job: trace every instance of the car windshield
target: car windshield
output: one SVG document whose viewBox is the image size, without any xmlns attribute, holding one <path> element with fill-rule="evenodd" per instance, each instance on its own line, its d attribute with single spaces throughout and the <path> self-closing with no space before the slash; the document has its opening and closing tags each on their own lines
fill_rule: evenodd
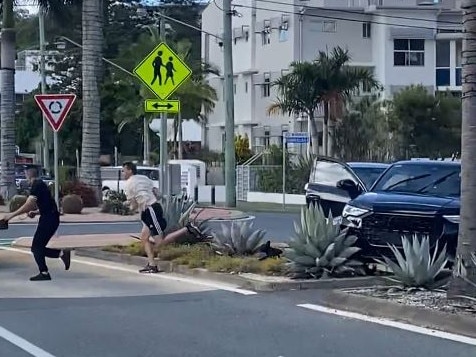
<svg viewBox="0 0 476 357">
<path fill-rule="evenodd" d="M 395 164 L 379 179 L 372 191 L 409 193 L 418 194 L 426 194 L 436 196 L 444 196 L 459 197 L 461 181 L 460 172 L 460 166 L 454 165 L 443 165 L 437 164 L 433 165 L 425 164 Z"/>
<path fill-rule="evenodd" d="M 374 182 L 375 182 L 385 169 L 385 167 L 382 168 L 378 167 L 352 167 L 352 169 L 355 173 L 361 180 L 367 188 L 370 188 Z"/>
</svg>

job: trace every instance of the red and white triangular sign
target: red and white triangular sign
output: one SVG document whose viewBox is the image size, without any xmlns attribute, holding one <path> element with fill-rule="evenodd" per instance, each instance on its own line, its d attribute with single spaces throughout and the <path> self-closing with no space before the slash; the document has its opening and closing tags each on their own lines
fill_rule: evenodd
<svg viewBox="0 0 476 357">
<path fill-rule="evenodd" d="M 38 105 L 52 128 L 55 132 L 59 131 L 76 98 L 76 94 L 41 94 L 39 95 L 35 95 L 35 100 Z"/>
</svg>

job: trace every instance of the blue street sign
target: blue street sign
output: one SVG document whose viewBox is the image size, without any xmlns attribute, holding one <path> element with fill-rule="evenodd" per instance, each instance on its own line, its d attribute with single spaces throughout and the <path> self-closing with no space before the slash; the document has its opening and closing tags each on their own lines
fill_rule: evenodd
<svg viewBox="0 0 476 357">
<path fill-rule="evenodd" d="M 286 133 L 285 139 L 286 143 L 297 144 L 304 144 L 309 142 L 309 136 L 307 132 L 299 132 L 289 133 L 290 132 Z"/>
</svg>

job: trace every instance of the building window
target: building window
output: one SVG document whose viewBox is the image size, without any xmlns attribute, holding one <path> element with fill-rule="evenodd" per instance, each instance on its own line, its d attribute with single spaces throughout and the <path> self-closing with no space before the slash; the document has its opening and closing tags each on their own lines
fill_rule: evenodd
<svg viewBox="0 0 476 357">
<path fill-rule="evenodd" d="M 267 45 L 270 44 L 271 34 L 271 24 L 269 20 L 265 20 L 264 23 L 264 28 L 262 32 L 262 43 L 263 45 Z"/>
<path fill-rule="evenodd" d="M 234 94 L 236 95 L 237 90 L 237 86 L 238 85 L 234 84 L 233 85 Z"/>
<path fill-rule="evenodd" d="M 336 22 L 334 21 L 324 21 L 323 23 L 323 27 L 322 31 L 325 32 L 336 32 Z"/>
<path fill-rule="evenodd" d="M 424 66 L 425 43 L 425 39 L 394 39 L 394 66 Z"/>
<path fill-rule="evenodd" d="M 446 41 L 437 41 L 436 44 L 436 86 L 450 86 L 450 41 L 444 40 Z"/>
<path fill-rule="evenodd" d="M 371 24 L 370 22 L 366 22 L 362 24 L 362 34 L 363 38 L 371 38 Z"/>
<path fill-rule="evenodd" d="M 248 93 L 248 83 L 246 80 L 245 85 L 245 93 Z"/>
<path fill-rule="evenodd" d="M 262 86 L 263 90 L 263 97 L 269 97 L 270 95 L 270 90 L 271 84 L 270 77 L 270 73 L 264 73 L 264 82 Z"/>
<path fill-rule="evenodd" d="M 270 144 L 270 127 L 268 126 L 264 126 L 264 132 L 263 145 L 266 149 L 269 148 Z"/>
</svg>

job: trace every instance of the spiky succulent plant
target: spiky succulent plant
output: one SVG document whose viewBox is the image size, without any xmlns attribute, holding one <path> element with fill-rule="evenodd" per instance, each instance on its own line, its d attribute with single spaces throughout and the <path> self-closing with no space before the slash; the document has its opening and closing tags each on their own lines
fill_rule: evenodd
<svg viewBox="0 0 476 357">
<path fill-rule="evenodd" d="M 186 223 L 190 221 L 190 216 L 197 203 L 191 200 L 186 200 L 182 197 L 176 196 L 171 197 L 160 197 L 159 200 L 163 208 L 164 212 L 164 217 L 167 223 L 167 226 L 164 233 L 167 234 L 180 228 L 184 227 Z"/>
<path fill-rule="evenodd" d="M 310 277 L 319 278 L 323 275 L 334 275 L 356 270 L 354 269 L 362 264 L 349 258 L 361 249 L 353 246 L 358 238 L 352 235 L 347 235 L 347 230 L 341 230 L 339 225 L 333 224 L 333 218 L 331 213 L 326 217 L 320 205 L 317 204 L 301 208 L 301 218 L 300 223 L 294 221 L 295 233 L 293 238 L 289 243 L 289 247 L 285 251 L 285 257 L 290 260 L 290 271 L 295 278 L 302 277 Z"/>
<path fill-rule="evenodd" d="M 436 289 L 442 287 L 447 284 L 451 276 L 451 270 L 444 270 L 448 260 L 445 244 L 442 250 L 438 253 L 438 241 L 432 254 L 431 255 L 429 239 L 428 235 L 422 235 L 420 240 L 418 234 L 413 234 L 411 239 L 404 235 L 401 236 L 403 250 L 403 254 L 393 245 L 388 244 L 395 258 L 396 262 L 388 257 L 384 256 L 383 261 L 376 259 L 377 262 L 384 265 L 392 271 L 394 275 L 388 279 L 401 285 L 405 288 L 422 288 L 430 290 Z"/>
<path fill-rule="evenodd" d="M 266 233 L 264 230 L 257 230 L 253 229 L 253 221 L 232 221 L 231 224 L 221 224 L 221 230 L 217 231 L 212 231 L 211 233 L 213 240 L 211 244 L 219 253 L 231 256 L 245 256 L 252 255 L 256 253 Z"/>
</svg>

